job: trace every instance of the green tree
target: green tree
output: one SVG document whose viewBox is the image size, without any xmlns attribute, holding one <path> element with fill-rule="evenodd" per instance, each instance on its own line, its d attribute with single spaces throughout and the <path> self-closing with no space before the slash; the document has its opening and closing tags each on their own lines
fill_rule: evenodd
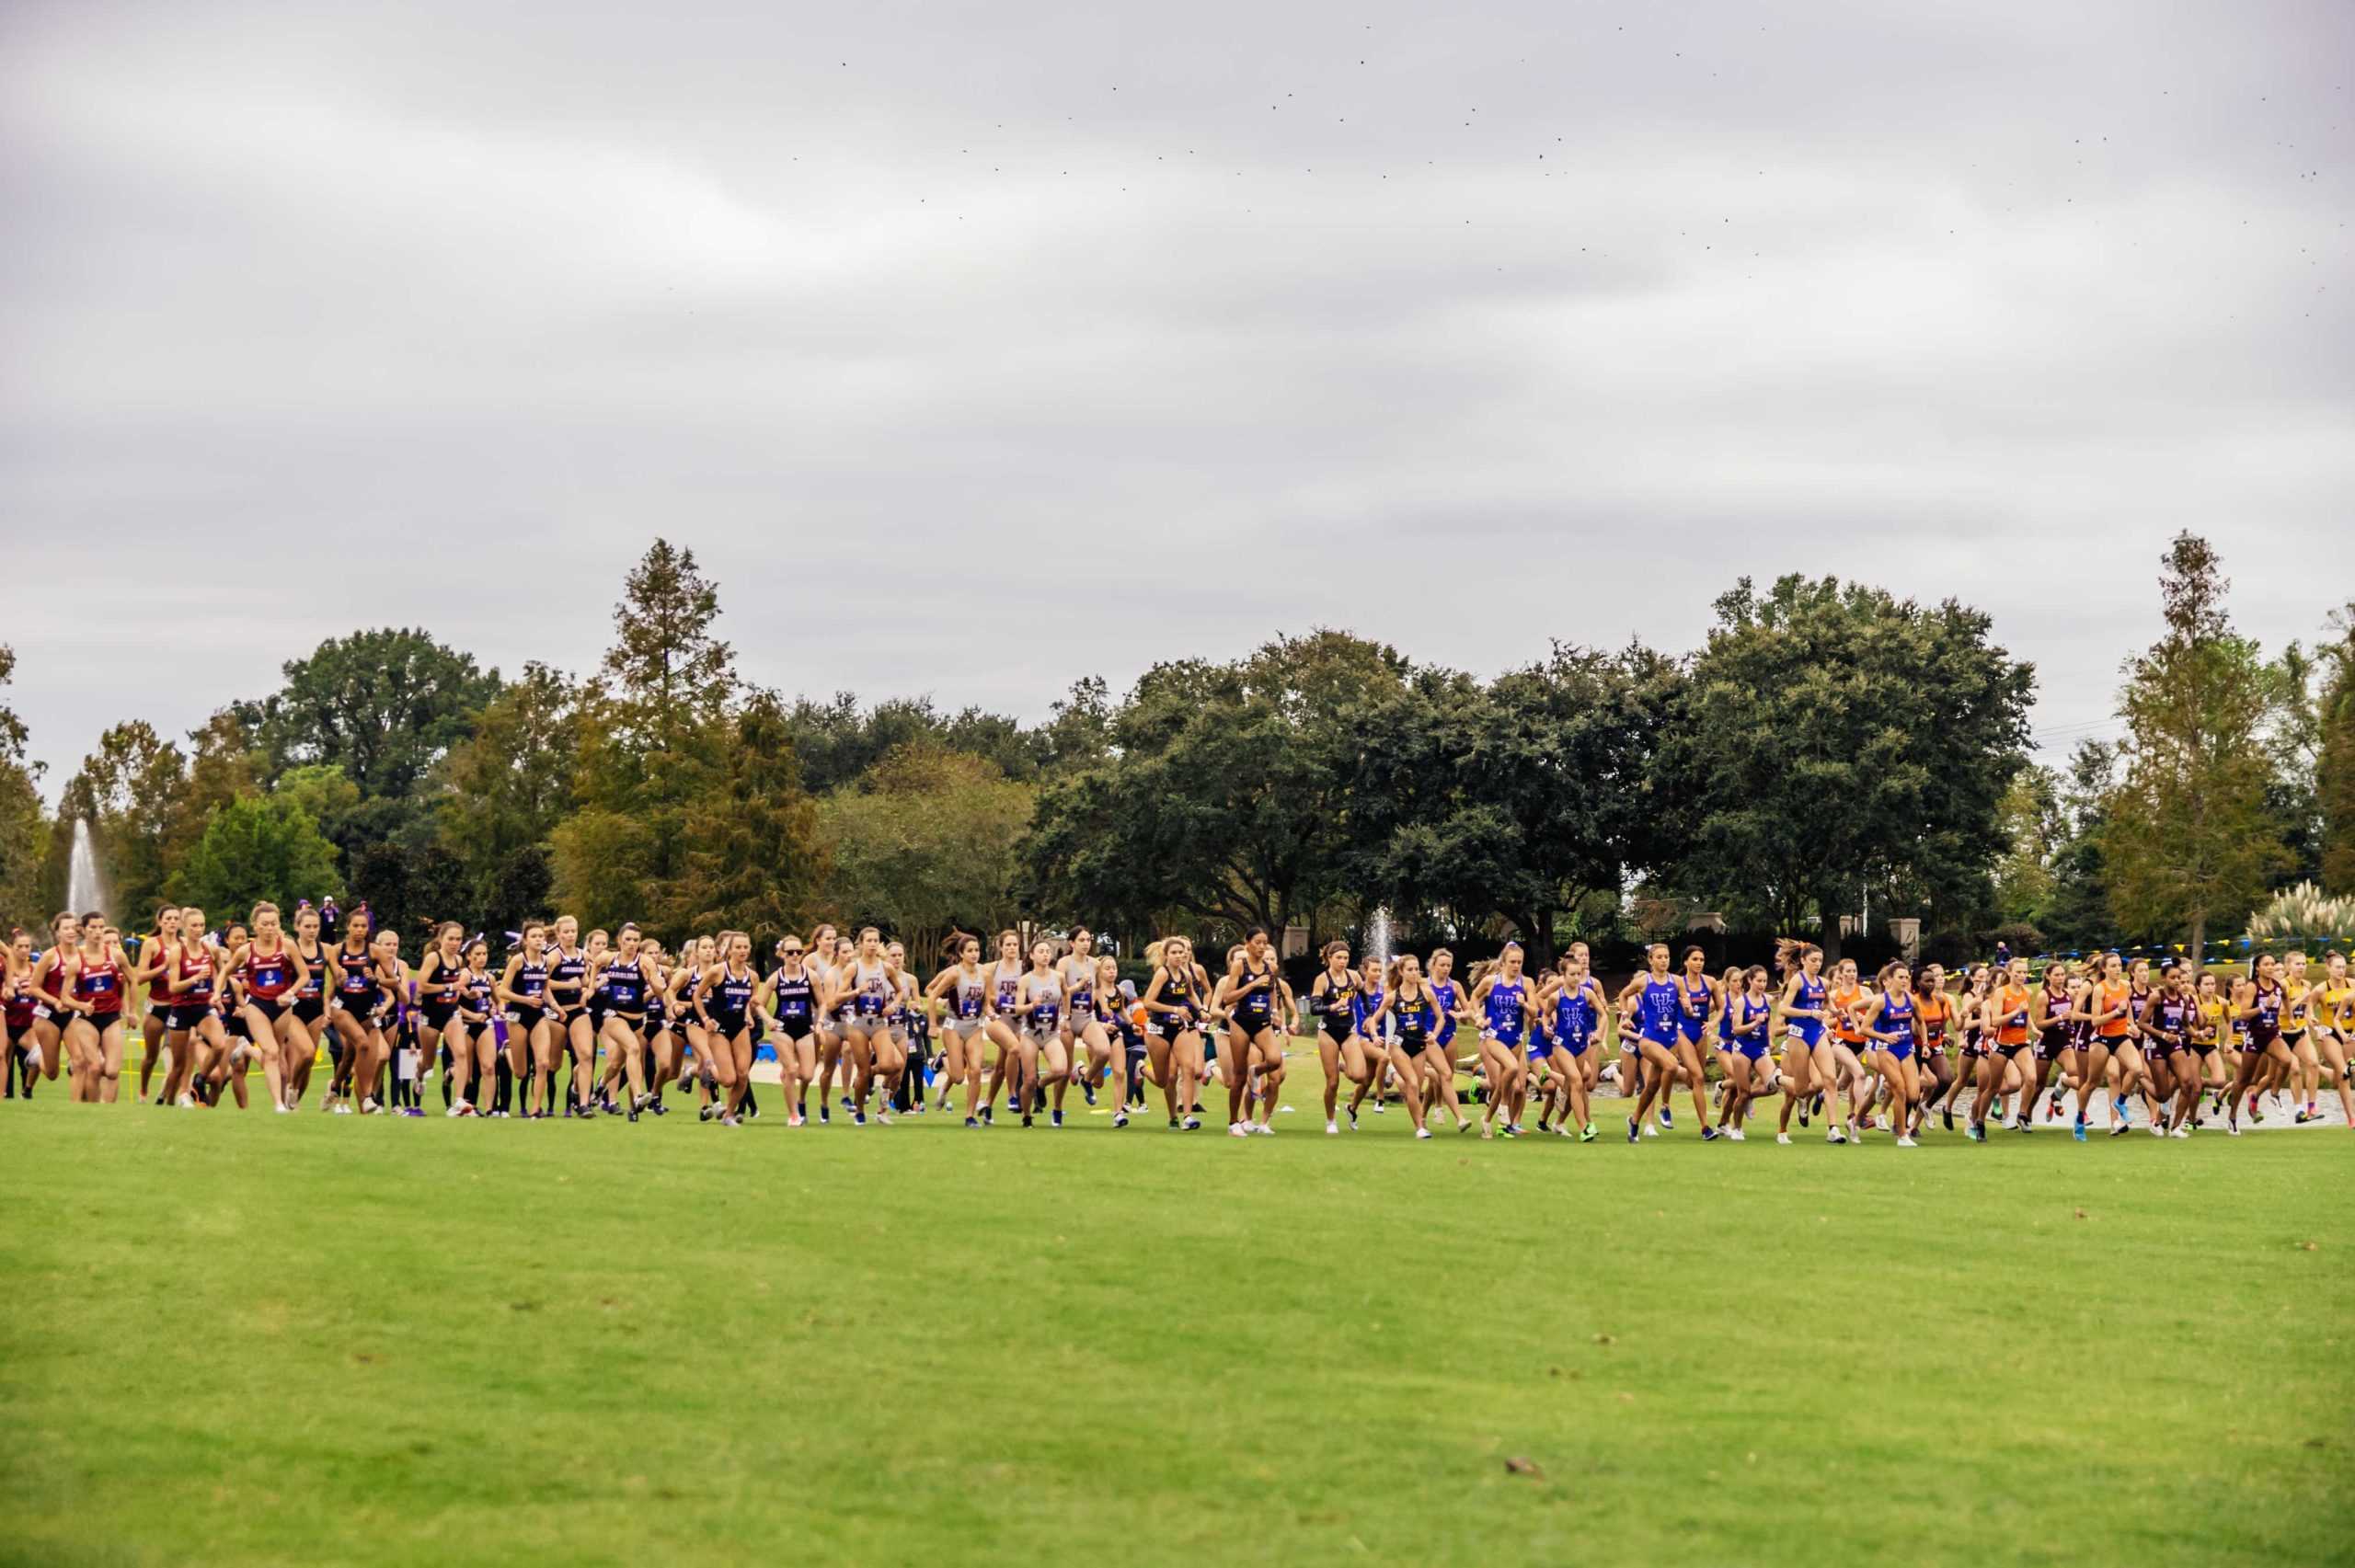
<svg viewBox="0 0 2355 1568">
<path fill-rule="evenodd" d="M 475 714 L 500 688 L 497 670 L 479 671 L 472 657 L 439 644 L 422 630 L 385 628 L 326 640 L 307 658 L 283 665 L 284 686 L 270 698 L 239 706 L 238 716 L 253 728 L 265 781 L 304 763 L 328 763 L 343 769 L 369 797 L 405 798 L 416 793 L 444 752 L 469 734 Z"/>
<path fill-rule="evenodd" d="M 167 894 L 175 903 L 201 905 L 219 927 L 245 917 L 253 904 L 267 900 L 291 910 L 298 900 L 341 893 L 334 847 L 319 833 L 316 823 L 293 798 L 275 795 L 235 798 L 216 811 L 190 854 L 169 878 Z"/>
<path fill-rule="evenodd" d="M 2321 823 L 2320 874 L 2325 886 L 2335 895 L 2355 894 L 2355 602 L 2334 612 L 2328 624 L 2332 637 L 2317 649 L 2323 667 L 2322 690 L 2316 711 L 2315 797 Z"/>
<path fill-rule="evenodd" d="M 1837 954 L 1842 913 L 1856 911 L 1867 887 L 1892 890 L 1913 906 L 1984 904 L 1988 868 L 2005 846 L 1998 807 L 2023 762 L 2034 670 L 1992 642 L 1987 615 L 1950 601 L 1927 608 L 1863 585 L 1789 576 L 1761 596 L 1746 578 L 1717 601 L 1717 624 L 1694 664 L 1660 750 L 1654 795 L 1666 830 L 1683 845 L 1664 881 L 1727 906 L 1754 908 L 1788 931 L 1813 917 L 1828 953 Z"/>
<path fill-rule="evenodd" d="M 601 662 L 602 680 L 582 692 L 575 706 L 577 810 L 550 832 L 550 851 L 558 900 L 592 924 L 629 917 L 663 930 L 672 930 L 699 905 L 689 884 L 690 812 L 701 794 L 721 785 L 726 772 L 724 720 L 737 685 L 730 647 L 713 634 L 719 612 L 717 584 L 702 574 L 692 555 L 659 539 L 626 578 L 615 614 L 615 640 Z"/>
<path fill-rule="evenodd" d="M 989 933 L 1012 924 L 1019 912 L 1016 893 L 1020 866 L 1016 848 L 1032 816 L 1037 795 L 1033 786 L 1009 780 L 989 759 L 920 741 L 895 749 L 857 782 L 824 797 L 818 809 L 818 837 L 831 854 L 828 901 L 847 919 L 891 924 L 922 961 L 929 963 L 950 930 L 959 928 Z"/>
<path fill-rule="evenodd" d="M 25 759 L 29 732 L 17 715 L 6 703 L 0 703 L 0 933 L 17 924 L 37 929 L 42 918 L 40 887 L 47 837 L 39 790 L 40 765 Z M 0 690 L 11 683 L 17 660 L 11 647 L 0 644 Z"/>
<path fill-rule="evenodd" d="M 2065 830 L 2061 809 L 2059 779 L 2050 768 L 2031 763 L 2015 775 L 1998 805 L 1998 824 L 2004 841 L 1992 871 L 1994 912 L 2003 923 L 2047 926 L 2057 883 L 2054 864 Z"/>
<path fill-rule="evenodd" d="M 168 856 L 175 803 L 186 783 L 187 759 L 178 745 L 164 739 L 145 721 L 134 720 L 110 726 L 61 795 L 60 818 L 66 822 L 83 818 L 91 822 L 94 843 L 124 923 L 143 922 L 160 903 L 171 865 Z"/>
<path fill-rule="evenodd" d="M 1119 928 L 1167 915 L 1222 922 L 1228 930 L 1262 923 L 1274 932 L 1339 889 L 1348 839 L 1349 788 L 1362 745 L 1362 715 L 1373 698 L 1395 692 L 1410 670 L 1396 650 L 1338 631 L 1270 641 L 1246 659 L 1223 666 L 1192 661 L 1155 666 L 1143 675 L 1111 721 L 1111 744 L 1101 761 L 1049 779 L 1023 852 L 1028 889 L 1058 913 Z"/>
<path fill-rule="evenodd" d="M 190 732 L 188 776 L 165 812 L 162 857 L 168 885 L 170 875 L 187 861 L 217 811 L 234 799 L 257 793 L 259 764 L 250 727 L 234 709 L 216 712 L 201 728 Z"/>
<path fill-rule="evenodd" d="M 2105 840 L 2110 797 L 2116 786 L 2118 750 L 2107 742 L 2090 739 L 2079 743 L 2060 783 L 2060 829 L 2053 855 L 2053 890 L 2046 919 L 2039 923 L 2055 946 L 2063 951 L 2088 951 L 2116 946 L 2125 939 L 2111 911 Z"/>
<path fill-rule="evenodd" d="M 452 749 L 438 773 L 437 826 L 441 843 L 462 863 L 477 891 L 475 903 L 505 928 L 536 912 L 548 892 L 548 838 L 573 803 L 578 746 L 575 688 L 566 676 L 534 661 L 482 709 L 469 738 Z"/>
<path fill-rule="evenodd" d="M 715 785 L 693 801 L 688 813 L 690 851 L 678 909 L 659 910 L 677 934 L 729 928 L 765 935 L 800 925 L 812 913 L 825 873 L 826 853 L 819 833 L 817 807 L 799 784 L 798 763 L 787 737 L 787 711 L 772 692 L 753 693 L 724 727 L 725 750 Z"/>
<path fill-rule="evenodd" d="M 2165 634 L 2145 652 L 2126 661 L 2119 710 L 2128 727 L 2121 748 L 2122 775 L 2108 798 L 2103 841 L 2111 910 L 2130 933 L 2165 938 L 2182 932 L 2194 963 L 2200 961 L 2210 924 L 2238 920 L 2257 902 L 2273 874 L 2291 862 L 2267 797 L 2275 769 L 2262 743 L 2268 686 L 2265 664 L 2254 641 L 2233 633 L 2223 604 L 2229 585 L 2217 555 L 2203 538 L 2179 532 L 2162 559 L 2160 584 Z"/>
<path fill-rule="evenodd" d="M 1009 777 L 1023 781 L 1037 776 L 1051 743 L 1042 732 L 1024 730 L 1016 720 L 970 706 L 951 715 L 940 713 L 928 697 L 887 700 L 862 710 L 855 694 L 844 691 L 824 704 L 798 698 L 787 711 L 787 724 L 807 789 L 822 795 L 865 775 L 890 751 L 903 746 L 930 745 L 987 758 Z"/>
<path fill-rule="evenodd" d="M 626 578 L 624 596 L 614 611 L 615 638 L 600 664 L 611 702 L 614 732 L 625 749 L 641 752 L 674 752 L 684 749 L 687 734 L 717 718 L 732 696 L 735 684 L 731 647 L 712 633 L 719 612 L 717 582 L 702 574 L 692 550 L 678 550 L 660 537 Z"/>
<path fill-rule="evenodd" d="M 1350 867 L 1361 896 L 1402 908 L 1444 908 L 1475 922 L 1496 913 L 1511 921 L 1538 967 L 1553 960 L 1557 920 L 1605 893 L 1615 901 L 1629 874 L 1653 857 L 1653 827 L 1648 767 L 1673 703 L 1679 675 L 1671 662 L 1636 645 L 1612 654 L 1557 643 L 1547 661 L 1509 673 L 1484 686 L 1459 673 L 1427 671 L 1368 704 L 1358 723 L 1361 734 L 1380 741 L 1359 748 L 1346 817 L 1355 846 Z"/>
</svg>

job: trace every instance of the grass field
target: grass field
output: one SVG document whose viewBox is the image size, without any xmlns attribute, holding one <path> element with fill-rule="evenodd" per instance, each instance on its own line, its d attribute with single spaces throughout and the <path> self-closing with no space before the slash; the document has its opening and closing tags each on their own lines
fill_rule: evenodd
<svg viewBox="0 0 2355 1568">
<path fill-rule="evenodd" d="M 1409 1140 L 1400 1114 L 1338 1139 L 1320 1133 L 1311 1058 L 1281 1136 L 1246 1143 L 1149 1126 L 969 1132 L 936 1118 L 866 1132 L 662 1123 L 457 1123 L 69 1106 L 58 1092 L 1 1108 L 0 1424 L 9 1458 L 0 1552 L 9 1562 L 2320 1562 L 2349 1560 L 2354 1518 L 2355 1138 L 2312 1132 L 2078 1146 L 2051 1132 L 1975 1147 L 1936 1133 L 1923 1149 L 1698 1145 L 1689 1127 L 1644 1145 Z"/>
</svg>

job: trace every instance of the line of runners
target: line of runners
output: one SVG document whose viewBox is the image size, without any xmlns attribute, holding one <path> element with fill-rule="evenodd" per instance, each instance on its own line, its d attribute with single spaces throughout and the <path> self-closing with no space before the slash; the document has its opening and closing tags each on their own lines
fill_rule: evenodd
<svg viewBox="0 0 2355 1568">
<path fill-rule="evenodd" d="M 1442 1112 L 1460 1131 L 1476 1125 L 1457 1079 L 1469 1072 L 1481 1136 L 1521 1136 L 1533 1105 L 1537 1131 L 1595 1139 L 1592 1099 L 1606 1082 L 1636 1103 L 1626 1139 L 1673 1128 L 1671 1095 L 1688 1091 L 1702 1139 L 1742 1140 L 1754 1104 L 1778 1094 L 1777 1142 L 1821 1116 L 1834 1144 L 1885 1126 L 1908 1148 L 1933 1115 L 1982 1141 L 1990 1123 L 2029 1132 L 2039 1096 L 2085 1139 L 2097 1104 L 2113 1137 L 2135 1126 L 2182 1138 L 2217 1113 L 2232 1133 L 2272 1098 L 2295 1121 L 2314 1120 L 2326 1082 L 2355 1127 L 2348 1068 L 2355 1005 L 2345 956 L 2260 956 L 2244 978 L 2105 954 L 2088 963 L 1974 967 L 1950 980 L 1938 965 L 1888 964 L 1868 980 L 1805 943 L 1782 943 L 1776 964 L 1709 971 L 1697 946 L 1675 971 L 1663 944 L 1616 996 L 1607 996 L 1578 943 L 1558 968 L 1529 976 L 1517 944 L 1458 979 L 1447 951 L 1358 961 L 1335 942 L 1304 996 L 1288 983 L 1263 929 L 1228 951 L 1216 976 L 1178 935 L 1150 945 L 1151 979 L 1140 992 L 1082 929 L 1062 941 L 954 936 L 927 982 L 876 928 L 783 937 L 761 965 L 739 931 L 692 939 L 675 957 L 633 925 L 581 935 L 572 916 L 527 923 L 494 968 L 488 939 L 445 921 L 413 965 L 362 907 L 324 936 L 322 910 L 300 905 L 288 930 L 273 904 L 214 936 L 199 909 L 166 909 L 132 955 L 101 913 L 58 916 L 46 950 L 15 932 L 0 983 L 9 1094 L 65 1071 L 75 1100 L 118 1099 L 129 1035 L 143 1036 L 139 1094 L 182 1105 L 247 1104 L 255 1065 L 278 1112 L 299 1106 L 322 1048 L 334 1065 L 322 1102 L 330 1111 L 420 1114 L 415 1084 L 438 1061 L 451 1116 L 661 1116 L 674 1084 L 699 1097 L 704 1117 L 730 1127 L 760 1110 L 751 1069 L 763 1045 L 776 1058 L 788 1126 L 831 1121 L 837 1103 L 854 1125 L 961 1096 L 966 1126 L 992 1125 L 1001 1097 L 1020 1123 L 1062 1126 L 1067 1091 L 1110 1094 L 1116 1127 L 1157 1088 L 1171 1127 L 1199 1129 L 1204 1093 L 1223 1089 L 1231 1136 L 1272 1135 L 1291 1039 L 1313 1029 L 1321 1063 L 1327 1133 L 1396 1097 L 1421 1139 Z"/>
</svg>

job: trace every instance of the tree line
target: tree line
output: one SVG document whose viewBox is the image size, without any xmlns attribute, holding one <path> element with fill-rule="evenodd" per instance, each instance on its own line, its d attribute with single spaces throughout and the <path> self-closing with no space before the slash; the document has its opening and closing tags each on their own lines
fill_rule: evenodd
<svg viewBox="0 0 2355 1568">
<path fill-rule="evenodd" d="M 1523 943 L 1541 965 L 1573 938 L 1607 947 L 1710 926 L 1750 938 L 1805 932 L 1835 952 L 1898 916 L 1919 921 L 1934 956 L 2142 939 L 2201 943 L 2297 876 L 2355 890 L 2355 610 L 2270 658 L 2229 622 L 2223 565 L 2204 540 L 2181 534 L 2160 562 L 2161 638 L 2122 665 L 2119 740 L 2085 742 L 2062 771 L 2029 758 L 2034 671 L 1996 643 L 1985 612 L 1827 578 L 1739 582 L 1718 598 L 1706 645 L 1686 654 L 1556 643 L 1544 659 L 1483 680 L 1336 629 L 1276 637 L 1241 659 L 1155 664 L 1117 699 L 1100 678 L 1078 680 L 1041 724 L 915 699 L 793 698 L 745 681 L 719 632 L 720 590 L 687 550 L 658 539 L 622 583 L 609 648 L 585 678 L 533 663 L 510 679 L 417 628 L 357 631 L 284 665 L 277 692 L 229 704 L 179 740 L 134 717 L 111 725 L 45 813 L 17 715 L 0 705 L 0 914 L 31 927 L 63 900 L 74 823 L 87 820 L 118 918 L 133 929 L 166 901 L 232 912 L 258 901 L 360 896 L 407 933 L 446 915 L 504 930 L 558 907 L 609 927 L 627 918 L 671 937 L 728 926 L 767 934 L 828 919 L 880 923 L 926 953 L 950 930 L 1084 922 L 1135 948 L 1167 929 L 1215 939 L 1256 925 L 1361 938 L 1373 910 L 1388 910 L 1406 942 Z"/>
</svg>

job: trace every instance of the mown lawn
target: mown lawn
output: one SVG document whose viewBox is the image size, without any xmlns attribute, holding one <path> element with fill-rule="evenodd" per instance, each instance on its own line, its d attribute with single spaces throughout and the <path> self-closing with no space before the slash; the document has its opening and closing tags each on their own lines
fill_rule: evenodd
<svg viewBox="0 0 2355 1568">
<path fill-rule="evenodd" d="M 1080 1116 L 1072 1129 L 971 1133 L 934 1117 L 888 1129 L 787 1131 L 777 1115 L 734 1133 L 694 1122 L 487 1124 L 69 1106 L 58 1092 L 0 1108 L 0 1420 L 8 1459 L 0 1557 L 19 1562 L 2319 1562 L 2349 1560 L 2355 1466 L 2355 1138 L 2333 1131 L 2076 1145 L 2051 1132 L 1976 1147 L 1937 1133 L 1921 1149 L 1698 1145 L 1689 1127 L 1645 1145 L 1407 1140 L 1401 1114 L 1329 1139 L 1315 1119 L 1315 1059 L 1294 1065 L 1301 1113 L 1251 1143 Z"/>
</svg>

